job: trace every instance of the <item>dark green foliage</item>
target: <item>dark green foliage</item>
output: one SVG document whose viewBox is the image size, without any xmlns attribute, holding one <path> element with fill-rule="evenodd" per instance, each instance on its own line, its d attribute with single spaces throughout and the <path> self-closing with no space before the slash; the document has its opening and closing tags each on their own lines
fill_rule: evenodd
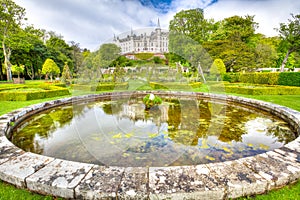
<svg viewBox="0 0 300 200">
<path fill-rule="evenodd" d="M 223 81 L 232 82 L 230 83 L 239 82 L 239 78 L 240 74 L 238 73 L 225 73 L 227 74 L 222 74 L 221 80 L 222 79 Z"/>
<path fill-rule="evenodd" d="M 300 72 L 283 72 L 285 73 L 280 73 L 278 81 L 278 85 L 295 86 L 300 86 Z"/>
<path fill-rule="evenodd" d="M 147 94 L 143 99 L 143 103 L 145 104 L 146 108 L 146 109 L 150 109 L 151 107 L 156 106 L 162 103 L 162 99 L 159 96 L 155 95 L 151 94 Z M 154 99 L 150 99 L 150 97 L 153 95 L 154 97 Z"/>
</svg>

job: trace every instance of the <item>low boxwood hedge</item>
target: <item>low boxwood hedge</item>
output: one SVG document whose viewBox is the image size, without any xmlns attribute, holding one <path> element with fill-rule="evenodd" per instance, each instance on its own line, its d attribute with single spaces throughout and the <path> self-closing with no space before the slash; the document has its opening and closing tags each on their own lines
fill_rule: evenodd
<svg viewBox="0 0 300 200">
<path fill-rule="evenodd" d="M 129 85 L 128 82 L 124 82 L 126 83 L 104 83 L 98 84 L 97 88 L 96 86 L 96 91 L 100 91 L 115 90 L 127 90 Z"/>
<path fill-rule="evenodd" d="M 92 91 L 100 91 L 117 90 L 127 90 L 129 86 L 128 82 L 124 82 L 126 83 L 100 83 L 97 85 L 90 85 L 74 84 L 72 85 L 73 89 L 77 90 Z"/>
<path fill-rule="evenodd" d="M 39 99 L 48 98 L 59 96 L 69 95 L 70 94 L 68 89 L 55 86 L 49 86 L 49 88 L 45 89 L 42 88 L 41 90 L 30 90 L 30 88 L 28 87 L 24 87 L 24 90 L 21 89 L 17 90 L 8 90 L 0 92 L 0 100 L 3 101 L 23 101 Z"/>
<path fill-rule="evenodd" d="M 225 81 L 234 82 L 238 82 L 256 84 L 278 85 L 291 86 L 300 86 L 300 72 L 267 72 L 261 73 L 262 72 L 258 73 L 227 73 L 223 75 L 222 79 Z"/>
<path fill-rule="evenodd" d="M 278 85 L 293 86 L 300 86 L 300 72 L 283 72 L 285 73 L 280 73 L 280 75 L 278 81 Z"/>
<path fill-rule="evenodd" d="M 149 84 L 152 89 L 172 89 L 176 90 L 180 89 L 185 90 L 189 90 L 193 88 L 198 88 L 200 87 L 202 83 L 201 82 L 187 83 L 170 82 L 163 83 L 151 82 Z"/>
<path fill-rule="evenodd" d="M 211 90 L 216 91 L 217 91 L 218 87 L 224 87 L 225 85 L 225 92 L 228 93 L 233 93 L 251 95 L 300 95 L 300 87 L 283 86 L 279 86 L 259 85 L 246 85 L 230 84 L 227 84 L 223 85 L 215 85 L 211 86 Z"/>
</svg>

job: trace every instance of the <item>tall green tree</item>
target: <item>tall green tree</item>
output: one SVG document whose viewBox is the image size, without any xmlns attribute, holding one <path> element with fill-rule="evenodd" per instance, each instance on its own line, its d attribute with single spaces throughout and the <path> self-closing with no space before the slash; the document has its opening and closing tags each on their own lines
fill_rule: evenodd
<svg viewBox="0 0 300 200">
<path fill-rule="evenodd" d="M 209 40 L 211 32 L 215 29 L 215 25 L 213 21 L 214 20 L 208 20 L 204 18 L 204 14 L 202 9 L 197 8 L 197 9 L 184 10 L 177 13 L 176 14 L 169 24 L 169 28 L 170 32 L 175 32 L 187 36 L 201 44 L 203 42 Z"/>
<path fill-rule="evenodd" d="M 56 63 L 51 59 L 48 58 L 43 65 L 42 72 L 44 74 L 47 76 L 49 75 L 52 83 L 53 80 L 53 76 L 59 74 L 60 72 L 60 70 Z"/>
<path fill-rule="evenodd" d="M 300 50 L 300 14 L 295 15 L 291 14 L 292 17 L 293 18 L 288 20 L 288 23 L 280 23 L 280 28 L 276 30 L 279 31 L 280 36 L 282 39 L 282 47 L 285 49 L 286 53 L 281 65 L 280 70 L 282 72 L 283 72 L 289 57 L 291 54 L 292 53 Z"/>
<path fill-rule="evenodd" d="M 97 53 L 99 57 L 100 65 L 102 67 L 107 67 L 116 59 L 120 56 L 121 50 L 117 45 L 110 43 L 106 44 L 104 44 L 100 46 L 100 48 Z"/>
<path fill-rule="evenodd" d="M 218 28 L 212 35 L 212 39 L 215 40 L 222 40 L 241 41 L 247 43 L 249 42 L 251 38 L 255 35 L 255 31 L 258 27 L 258 22 L 257 24 L 254 20 L 254 16 L 252 16 L 246 15 L 245 17 L 237 16 L 236 15 L 231 17 L 226 18 L 220 22 L 218 24 Z"/>
<path fill-rule="evenodd" d="M 210 69 L 211 76 L 212 75 L 217 77 L 217 82 L 219 79 L 220 75 L 224 74 L 226 73 L 226 69 L 225 65 L 222 60 L 223 59 L 215 59 Z"/>
<path fill-rule="evenodd" d="M 20 26 L 22 22 L 25 18 L 25 9 L 21 7 L 16 4 L 11 0 L 0 0 L 0 30 L 2 43 L 2 47 L 4 56 L 4 64 L 6 68 L 7 72 L 7 80 L 11 82 L 12 78 L 11 69 L 12 65 L 10 61 L 11 51 L 10 42 L 14 35 L 20 28 Z"/>
<path fill-rule="evenodd" d="M 74 66 L 73 68 L 73 72 L 76 73 L 77 73 L 80 68 L 81 67 L 83 63 L 84 57 L 83 53 L 80 47 L 80 44 L 73 41 L 71 41 L 71 47 L 70 45 L 71 49 L 71 53 Z"/>
<path fill-rule="evenodd" d="M 66 62 L 68 63 L 71 71 L 72 71 L 74 66 L 73 59 L 72 60 L 73 56 L 72 49 L 66 42 L 63 38 L 63 37 L 53 32 L 49 32 L 50 38 L 46 41 L 46 45 L 48 49 L 49 55 L 50 53 L 49 57 L 55 61 L 61 70 Z"/>
</svg>

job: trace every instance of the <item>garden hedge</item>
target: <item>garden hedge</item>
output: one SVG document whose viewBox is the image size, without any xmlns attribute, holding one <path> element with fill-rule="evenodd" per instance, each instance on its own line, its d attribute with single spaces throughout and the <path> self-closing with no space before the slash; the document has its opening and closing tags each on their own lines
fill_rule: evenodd
<svg viewBox="0 0 300 200">
<path fill-rule="evenodd" d="M 278 85 L 295 86 L 300 86 L 300 72 L 283 72 L 285 73 L 280 73 L 280 75 L 278 81 Z"/>
<path fill-rule="evenodd" d="M 97 85 L 86 85 L 76 84 L 72 85 L 75 90 L 95 91 L 100 91 L 117 90 L 127 90 L 129 86 L 128 82 L 124 82 L 126 83 L 101 83 Z"/>
<path fill-rule="evenodd" d="M 200 82 L 188 83 L 190 84 L 186 83 L 182 83 L 170 82 L 164 83 L 150 82 L 149 84 L 152 89 L 183 89 L 188 90 L 192 88 L 198 88 L 200 87 L 202 83 Z"/>
<path fill-rule="evenodd" d="M 49 88 L 35 91 L 25 91 L 27 90 L 22 91 L 22 89 L 18 90 L 9 90 L 0 92 L 0 100 L 3 101 L 22 101 L 39 99 L 48 98 L 59 96 L 69 95 L 70 94 L 68 89 L 55 86 L 49 86 Z"/>
<path fill-rule="evenodd" d="M 228 93 L 233 93 L 251 95 L 300 95 L 300 87 L 284 86 L 279 86 L 259 85 L 242 85 L 230 84 L 226 84 L 224 85 L 212 85 L 210 89 L 213 91 L 217 91 L 219 87 L 224 87 L 225 85 L 225 92 Z"/>
<path fill-rule="evenodd" d="M 96 86 L 96 91 L 100 91 L 113 90 L 127 90 L 129 85 L 128 82 L 124 82 L 126 83 L 104 83 L 98 84 L 97 88 Z"/>
<path fill-rule="evenodd" d="M 300 86 L 300 72 L 266 72 L 262 73 L 228 73 L 223 75 L 222 79 L 225 81 L 234 82 L 238 82 L 256 84 L 278 85 L 293 86 Z"/>
</svg>

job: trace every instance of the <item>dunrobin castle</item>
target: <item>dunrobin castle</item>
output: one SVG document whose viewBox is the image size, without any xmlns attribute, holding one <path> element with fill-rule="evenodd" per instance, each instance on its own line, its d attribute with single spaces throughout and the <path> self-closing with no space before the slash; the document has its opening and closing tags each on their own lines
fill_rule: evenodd
<svg viewBox="0 0 300 200">
<path fill-rule="evenodd" d="M 138 53 L 149 53 L 162 54 L 168 52 L 168 40 L 169 32 L 161 29 L 159 20 L 158 18 L 158 23 L 156 28 L 155 29 L 155 30 L 150 33 L 143 33 L 139 35 L 136 35 L 131 29 L 131 33 L 123 38 L 118 37 L 114 37 L 114 38 L 113 42 L 118 46 L 121 48 L 121 54 L 126 55 L 128 55 Z"/>
</svg>

